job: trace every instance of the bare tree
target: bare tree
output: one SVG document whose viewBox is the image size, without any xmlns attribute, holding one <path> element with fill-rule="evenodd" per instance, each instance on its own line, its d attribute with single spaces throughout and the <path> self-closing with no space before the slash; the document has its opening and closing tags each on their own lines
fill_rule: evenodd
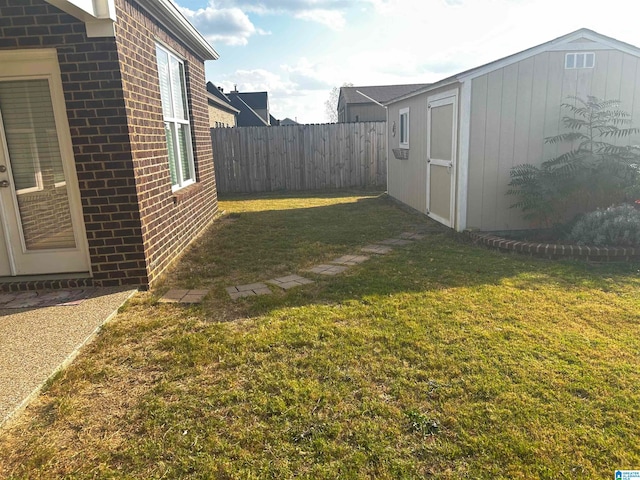
<svg viewBox="0 0 640 480">
<path fill-rule="evenodd" d="M 337 87 L 333 87 L 330 92 L 328 100 L 325 101 L 325 111 L 328 121 L 332 123 L 338 123 L 338 107 L 339 93 L 340 89 Z M 344 83 L 341 87 L 353 87 L 353 83 Z"/>
</svg>

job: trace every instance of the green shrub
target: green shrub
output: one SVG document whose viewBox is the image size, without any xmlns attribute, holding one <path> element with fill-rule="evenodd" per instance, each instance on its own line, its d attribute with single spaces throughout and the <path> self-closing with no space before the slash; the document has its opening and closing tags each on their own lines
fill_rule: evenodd
<svg viewBox="0 0 640 480">
<path fill-rule="evenodd" d="M 511 179 L 507 195 L 516 196 L 516 201 L 510 207 L 521 209 L 523 217 L 537 227 L 549 227 L 565 221 L 576 213 L 584 213 L 616 203 L 624 202 L 634 198 L 634 189 L 639 188 L 640 148 L 635 145 L 620 145 L 640 132 L 640 128 L 631 126 L 631 114 L 619 109 L 620 100 L 602 100 L 589 95 L 586 100 L 578 97 L 569 97 L 569 102 L 561 104 L 561 109 L 570 112 L 561 120 L 566 132 L 545 138 L 545 144 L 564 145 L 565 152 L 538 165 L 526 164 L 514 166 L 510 171 Z"/>
<path fill-rule="evenodd" d="M 619 246 L 624 247 L 640 245 L 640 211 L 629 204 L 624 204 L 619 206 L 613 206 L 606 209 L 601 209 L 585 214 L 575 224 L 569 236 L 570 240 L 580 245 L 611 246 Z"/>
</svg>

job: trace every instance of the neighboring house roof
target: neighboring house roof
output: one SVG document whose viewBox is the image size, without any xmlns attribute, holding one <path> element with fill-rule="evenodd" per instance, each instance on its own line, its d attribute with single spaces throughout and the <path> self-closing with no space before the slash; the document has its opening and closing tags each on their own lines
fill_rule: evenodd
<svg viewBox="0 0 640 480">
<path fill-rule="evenodd" d="M 514 54 L 499 59 L 494 61 L 462 72 L 451 76 L 412 92 L 393 98 L 386 102 L 380 102 L 388 105 L 452 83 L 462 82 L 491 72 L 533 56 L 545 51 L 556 50 L 562 51 L 571 49 L 570 43 L 582 38 L 594 42 L 602 44 L 612 49 L 616 49 L 635 56 L 640 57 L 640 48 L 601 34 L 589 29 L 583 28 L 573 32 Z"/>
<path fill-rule="evenodd" d="M 268 123 L 249 106 L 243 100 L 238 92 L 229 92 L 227 96 L 234 107 L 240 111 L 237 117 L 237 126 L 241 127 L 244 126 L 268 126 Z"/>
<path fill-rule="evenodd" d="M 430 84 L 422 83 L 417 84 L 392 85 L 372 86 L 341 87 L 339 97 L 339 107 L 344 104 L 360 104 L 373 103 L 368 97 L 373 99 L 380 103 L 384 103 L 396 97 L 407 94 L 427 86 Z M 358 91 L 363 93 L 365 95 L 361 95 Z"/>
<path fill-rule="evenodd" d="M 292 125 L 299 125 L 299 123 L 287 117 L 279 122 L 281 126 Z"/>
<path fill-rule="evenodd" d="M 269 122 L 271 126 L 278 126 L 280 125 L 280 121 L 276 119 L 273 115 L 269 114 Z"/>
<path fill-rule="evenodd" d="M 241 111 L 234 107 L 231 103 L 230 99 L 220 90 L 211 82 L 207 82 L 206 88 L 207 90 L 207 98 L 209 103 L 231 113 L 237 114 Z"/>
<path fill-rule="evenodd" d="M 219 58 L 219 54 L 215 50 L 184 16 L 176 4 L 171 0 L 136 0 L 138 4 L 185 43 L 190 49 L 204 60 L 215 60 Z M 45 0 L 50 4 L 86 23 L 88 37 L 96 37 L 115 36 L 115 27 L 116 15 L 115 0 Z"/>
<path fill-rule="evenodd" d="M 268 92 L 238 92 L 238 94 L 246 104 L 250 107 L 255 110 L 261 110 L 259 109 L 268 110 Z"/>
</svg>

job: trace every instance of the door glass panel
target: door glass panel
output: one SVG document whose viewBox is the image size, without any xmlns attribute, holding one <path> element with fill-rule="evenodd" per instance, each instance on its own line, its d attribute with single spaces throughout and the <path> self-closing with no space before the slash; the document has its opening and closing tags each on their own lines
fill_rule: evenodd
<svg viewBox="0 0 640 480">
<path fill-rule="evenodd" d="M 453 104 L 448 104 L 442 106 L 431 108 L 431 137 L 430 158 L 448 161 L 452 160 L 453 120 Z"/>
<path fill-rule="evenodd" d="M 27 251 L 66 248 L 72 248 L 76 246 L 72 225 L 66 185 L 50 95 L 49 86 L 47 79 L 36 80 L 8 81 L 0 82 L 0 105 L 14 186 L 15 190 L 22 237 Z"/>
</svg>

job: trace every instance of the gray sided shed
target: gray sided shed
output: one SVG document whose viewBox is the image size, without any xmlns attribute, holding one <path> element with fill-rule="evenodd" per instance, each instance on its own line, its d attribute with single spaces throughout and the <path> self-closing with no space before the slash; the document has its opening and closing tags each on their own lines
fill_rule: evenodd
<svg viewBox="0 0 640 480">
<path fill-rule="evenodd" d="M 570 96 L 585 97 L 589 95 L 622 101 L 622 109 L 632 114 L 635 126 L 640 124 L 640 49 L 586 29 L 582 29 L 541 45 L 448 78 L 408 95 L 387 102 L 389 137 L 388 193 L 393 197 L 438 221 L 457 230 L 476 229 L 487 231 L 525 229 L 530 226 L 522 219 L 520 210 L 509 208 L 515 199 L 506 195 L 512 166 L 525 163 L 538 164 L 559 154 L 566 146 L 545 144 L 544 139 L 562 132 L 560 105 Z M 593 66 L 588 68 L 566 68 L 567 54 L 576 54 L 585 60 L 584 54 L 593 54 Z M 408 113 L 408 145 L 400 148 L 401 113 Z M 640 143 L 640 138 L 635 138 L 633 143 Z"/>
</svg>

